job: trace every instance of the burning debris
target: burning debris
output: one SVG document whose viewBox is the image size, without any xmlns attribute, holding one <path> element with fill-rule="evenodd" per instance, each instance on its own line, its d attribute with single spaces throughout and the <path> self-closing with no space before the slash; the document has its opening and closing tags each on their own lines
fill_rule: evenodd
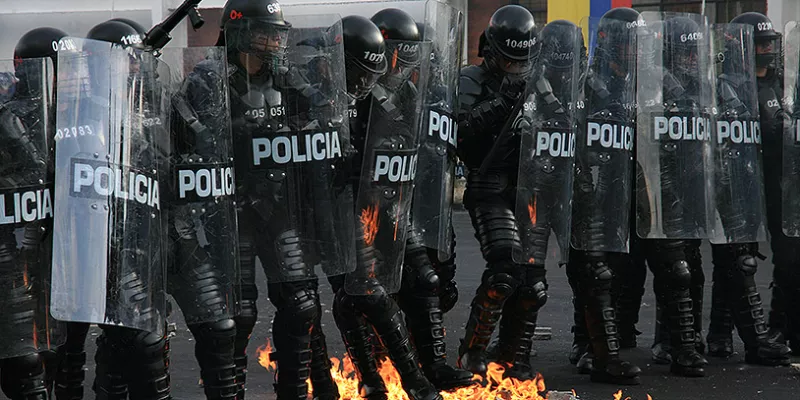
<svg viewBox="0 0 800 400">
<path fill-rule="evenodd" d="M 441 392 L 444 400 L 575 400 L 579 399 L 574 390 L 570 392 L 547 391 L 543 377 L 539 373 L 534 380 L 522 382 L 516 379 L 502 377 L 506 369 L 497 363 L 490 363 L 485 382 L 481 383 L 482 379 L 478 374 L 473 377 L 475 384 L 471 386 L 458 389 L 452 392 Z M 343 359 L 331 358 L 332 365 L 331 374 L 339 389 L 341 400 L 360 400 L 359 385 L 355 369 L 348 356 L 344 356 Z M 400 376 L 389 360 L 385 359 L 380 363 L 379 372 L 385 382 L 388 400 L 409 400 L 402 386 Z M 268 339 L 266 344 L 258 348 L 257 353 L 259 364 L 273 373 L 276 369 L 276 362 L 270 359 L 270 354 L 274 350 Z M 624 397 L 621 390 L 613 395 L 613 400 L 632 400 Z M 310 381 L 307 381 L 310 396 L 313 390 Z M 646 400 L 654 400 L 648 395 Z"/>
</svg>

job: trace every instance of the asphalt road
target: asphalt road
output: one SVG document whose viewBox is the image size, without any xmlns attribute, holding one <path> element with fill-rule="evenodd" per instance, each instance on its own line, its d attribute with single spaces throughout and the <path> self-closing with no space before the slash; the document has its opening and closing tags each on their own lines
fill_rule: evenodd
<svg viewBox="0 0 800 400">
<path fill-rule="evenodd" d="M 655 307 L 651 281 L 648 275 L 648 290 L 643 300 L 639 330 L 644 332 L 639 338 L 639 348 L 624 352 L 624 357 L 643 368 L 642 386 L 624 388 L 624 397 L 645 400 L 649 393 L 654 400 L 715 399 L 779 400 L 800 399 L 800 373 L 787 368 L 756 367 L 743 364 L 743 354 L 737 354 L 729 360 L 712 359 L 705 378 L 680 378 L 669 375 L 668 366 L 653 365 L 650 361 L 650 345 L 652 341 Z M 534 342 L 538 355 L 532 359 L 533 365 L 543 374 L 548 389 L 560 391 L 574 389 L 581 399 L 597 400 L 610 399 L 619 388 L 612 385 L 590 383 L 588 376 L 577 375 L 573 366 L 568 363 L 567 356 L 571 342 L 571 294 L 564 271 L 555 265 L 548 264 L 549 300 L 540 314 L 539 325 L 552 327 L 552 340 Z M 458 268 L 457 279 L 461 293 L 461 301 L 446 317 L 448 348 L 452 363 L 469 311 L 469 302 L 479 282 L 484 266 L 467 214 L 459 211 L 455 216 L 455 226 L 458 237 Z M 199 371 L 193 353 L 193 340 L 179 313 L 172 319 L 179 324 L 177 334 L 171 341 L 172 392 L 175 399 L 203 399 L 202 388 L 198 385 Z M 249 350 L 250 358 L 247 397 L 253 399 L 273 399 L 272 375 L 258 365 L 255 355 L 257 348 L 270 336 L 271 322 L 274 311 L 266 297 L 265 278 L 260 271 L 259 321 L 253 333 Z M 332 356 L 341 356 L 344 350 L 329 311 L 325 311 L 323 322 Z M 772 267 L 769 262 L 762 262 L 757 278 L 764 304 L 769 305 L 770 293 L 768 289 Z M 707 244 L 702 247 L 707 280 L 704 319 L 707 328 L 710 300 L 711 254 Z M 87 379 L 87 398 L 94 397 L 89 387 L 94 375 L 93 342 L 99 332 L 95 327 L 90 336 Z M 324 309 L 329 309 L 331 305 L 330 288 L 324 283 L 321 288 Z M 770 257 L 768 246 L 762 244 L 760 251 Z M 736 350 L 743 353 L 742 343 L 737 339 Z M 800 356 L 793 361 L 800 362 Z"/>
</svg>

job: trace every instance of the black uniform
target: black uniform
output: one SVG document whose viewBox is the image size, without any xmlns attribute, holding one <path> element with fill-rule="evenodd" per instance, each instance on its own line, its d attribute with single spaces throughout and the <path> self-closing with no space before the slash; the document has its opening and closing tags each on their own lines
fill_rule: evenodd
<svg viewBox="0 0 800 400">
<path fill-rule="evenodd" d="M 534 36 L 535 25 L 532 15 L 520 6 L 511 5 L 502 7 L 495 12 L 488 27 L 481 38 L 479 55 L 485 58 L 481 65 L 464 67 L 460 83 L 459 136 L 459 156 L 470 170 L 464 202 L 472 221 L 487 267 L 472 303 L 472 309 L 459 350 L 459 366 L 474 373 L 485 374 L 487 366 L 485 350 L 502 314 L 510 317 L 503 319 L 498 347 L 498 361 L 513 364 L 506 375 L 530 380 L 533 376 L 529 362 L 531 347 L 538 311 L 547 300 L 543 248 L 533 265 L 514 263 L 511 252 L 522 250 L 522 244 L 515 216 L 516 193 L 515 188 L 519 147 L 511 143 L 483 174 L 479 170 L 500 129 L 509 118 L 522 119 L 517 115 L 509 115 L 524 90 L 531 68 L 528 49 L 510 48 L 505 47 L 506 40 L 531 41 Z M 547 242 L 548 231 L 543 239 Z"/>
<path fill-rule="evenodd" d="M 419 42 L 419 33 L 413 19 L 400 9 L 386 9 L 376 14 L 371 21 L 361 17 L 350 16 L 343 19 L 348 91 L 350 96 L 359 100 L 351 104 L 349 115 L 354 156 L 351 170 L 354 175 L 353 193 L 358 193 L 362 164 L 375 161 L 366 157 L 376 149 L 383 150 L 413 148 L 419 128 L 408 117 L 414 114 L 417 87 L 398 69 L 387 70 L 385 61 L 371 62 L 360 58 L 367 52 L 378 54 L 390 54 L 396 49 L 388 49 L 381 37 L 381 31 L 388 39 Z M 362 396 L 371 399 L 387 399 L 386 387 L 380 375 L 370 336 L 372 329 L 380 339 L 399 374 L 406 393 L 413 399 L 442 399 L 422 372 L 399 307 L 378 277 L 373 278 L 360 276 L 381 261 L 379 246 L 365 237 L 367 233 L 361 228 L 357 234 L 357 264 L 354 274 L 359 275 L 370 288 L 362 294 L 348 294 L 348 277 L 339 277 L 331 280 L 336 294 L 334 300 L 334 317 L 348 352 L 359 377 Z M 396 204 L 376 199 L 379 214 L 384 214 Z M 377 77 L 381 78 L 368 95 L 367 91 Z"/>
</svg>

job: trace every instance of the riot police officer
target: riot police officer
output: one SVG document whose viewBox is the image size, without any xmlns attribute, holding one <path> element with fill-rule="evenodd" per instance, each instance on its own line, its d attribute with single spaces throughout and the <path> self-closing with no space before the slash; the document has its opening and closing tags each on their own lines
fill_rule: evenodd
<svg viewBox="0 0 800 400">
<path fill-rule="evenodd" d="M 638 383 L 639 368 L 619 359 L 619 350 L 622 346 L 617 327 L 617 303 L 627 296 L 635 296 L 635 290 L 616 288 L 617 302 L 612 298 L 614 281 L 631 282 L 644 274 L 644 266 L 632 264 L 630 254 L 625 253 L 631 246 L 628 239 L 631 210 L 634 122 L 636 41 L 637 31 L 645 24 L 637 11 L 627 8 L 615 8 L 604 14 L 598 23 L 597 44 L 584 87 L 583 111 L 585 120 L 580 121 L 576 169 L 577 173 L 572 236 L 572 246 L 579 250 L 572 251 L 566 272 L 574 292 L 575 318 L 573 353 L 570 358 L 583 370 L 589 369 L 594 381 L 634 384 Z M 630 133 L 622 136 L 624 145 L 617 149 L 602 145 L 597 138 L 597 132 L 615 126 L 620 131 Z M 584 355 L 582 363 L 575 359 L 576 353 L 590 343 L 589 354 L 593 354 L 593 365 L 584 365 L 590 359 Z"/>
<path fill-rule="evenodd" d="M 800 340 L 800 315 L 797 311 L 800 300 L 800 274 L 795 266 L 800 260 L 798 252 L 798 239 L 786 236 L 782 228 L 788 221 L 782 210 L 781 180 L 786 178 L 782 163 L 784 159 L 782 131 L 786 117 L 795 119 L 795 115 L 787 116 L 784 111 L 781 36 L 774 28 L 771 20 L 764 15 L 756 12 L 748 12 L 734 18 L 731 22 L 753 25 L 756 54 L 756 71 L 764 157 L 764 171 L 768 226 L 770 232 L 774 266 L 773 275 L 771 308 L 768 321 L 772 336 L 780 342 L 788 342 L 796 353 Z M 725 338 L 730 337 L 729 324 L 718 332 L 723 333 L 728 332 Z"/>
<path fill-rule="evenodd" d="M 270 138 L 290 133 L 310 122 L 302 104 L 314 103 L 314 90 L 304 91 L 304 82 L 296 82 L 292 74 L 295 68 L 287 63 L 287 40 L 291 24 L 284 20 L 280 4 L 275 1 L 261 0 L 257 1 L 229 0 L 223 9 L 219 44 L 224 44 L 228 52 L 231 111 L 236 169 L 236 187 L 239 218 L 239 254 L 241 262 L 242 313 L 236 317 L 235 359 L 239 399 L 243 398 L 247 364 L 246 346 L 257 319 L 256 301 L 258 294 L 255 282 L 255 257 L 261 261 L 268 279 L 269 298 L 277 309 L 273 331 L 276 352 L 272 355 L 277 364 L 278 370 L 275 388 L 279 399 L 306 398 L 308 389 L 305 381 L 311 375 L 312 349 L 315 358 L 324 360 L 328 358 L 319 326 L 321 311 L 318 292 L 318 281 L 313 268 L 318 261 L 307 245 L 312 238 L 305 237 L 301 220 L 308 217 L 296 208 L 300 199 L 291 200 L 292 191 L 307 192 L 307 188 L 295 187 L 303 182 L 304 168 L 290 162 L 282 164 L 268 160 L 263 163 L 253 160 L 252 147 L 256 136 Z M 315 396 L 322 396 L 324 391 L 337 392 L 329 373 L 324 373 L 314 380 Z"/>
<path fill-rule="evenodd" d="M 404 211 L 409 204 L 396 203 L 397 196 L 384 199 L 374 197 L 370 193 L 392 193 L 410 188 L 407 184 L 395 187 L 372 181 L 372 173 L 375 169 L 376 152 L 411 149 L 417 134 L 415 120 L 418 92 L 411 80 L 411 74 L 420 63 L 420 34 L 414 21 L 408 13 L 398 9 L 385 9 L 377 13 L 369 20 L 355 16 L 343 18 L 343 32 L 346 56 L 347 90 L 351 99 L 350 122 L 353 139 L 353 172 L 356 176 L 354 190 L 358 193 L 357 214 L 359 230 L 357 234 L 357 266 L 354 272 L 331 282 L 336 294 L 334 300 L 334 317 L 359 377 L 361 397 L 372 399 L 387 399 L 386 387 L 380 374 L 370 338 L 371 330 L 380 338 L 401 378 L 403 387 L 411 399 L 442 399 L 421 370 L 398 305 L 390 295 L 400 287 L 391 278 L 399 270 L 405 239 L 399 243 L 386 240 L 392 226 L 389 222 L 371 221 L 369 211 L 377 207 L 380 214 L 397 208 Z M 401 211 L 393 222 L 404 239 L 408 215 Z M 385 231 L 382 238 L 368 234 L 371 223 L 378 224 L 378 232 Z M 395 54 L 397 59 L 389 69 L 387 59 Z M 381 272 L 376 272 L 375 263 L 382 263 Z"/>
<path fill-rule="evenodd" d="M 501 327 L 499 349 L 505 349 L 497 361 L 514 364 L 506 371 L 507 376 L 523 379 L 533 379 L 529 358 L 538 310 L 547 300 L 544 264 L 526 265 L 513 262 L 512 252 L 519 250 L 522 245 L 514 213 L 514 176 L 518 166 L 514 156 L 492 160 L 487 172 L 481 174 L 479 169 L 496 139 L 495 135 L 509 118 L 520 118 L 509 113 L 522 95 L 532 68 L 530 46 L 535 44 L 536 27 L 533 17 L 524 7 L 509 5 L 500 8 L 495 12 L 480 39 L 478 55 L 484 59 L 482 64 L 463 68 L 459 87 L 459 156 L 470 170 L 464 202 L 469 213 L 487 266 L 471 306 L 471 311 L 459 351 L 459 366 L 477 374 L 485 374 L 487 370 L 486 348 L 502 314 L 507 315 Z M 528 44 L 511 46 L 512 42 Z M 497 152 L 517 154 L 513 149 L 507 152 Z"/>
<path fill-rule="evenodd" d="M 48 321 L 49 312 L 45 295 L 49 289 L 52 233 L 52 208 L 29 223 L 2 225 L 0 276 L 0 341 L 0 389 L 11 399 L 48 399 L 51 387 L 46 380 L 45 365 L 50 361 L 48 344 L 58 345 L 57 330 L 60 326 L 53 321 Z M 4 79 L 16 87 L 0 105 L 0 140 L 3 144 L 2 161 L 5 173 L 0 184 L 4 190 L 37 190 L 49 196 L 52 186 L 52 139 L 55 129 L 45 131 L 50 127 L 54 128 L 52 109 L 46 106 L 52 103 L 52 87 L 57 60 L 57 47 L 67 34 L 61 30 L 43 27 L 34 29 L 24 34 L 18 42 L 14 50 L 15 71 L 3 72 Z M 51 60 L 53 69 L 44 64 Z"/>
</svg>

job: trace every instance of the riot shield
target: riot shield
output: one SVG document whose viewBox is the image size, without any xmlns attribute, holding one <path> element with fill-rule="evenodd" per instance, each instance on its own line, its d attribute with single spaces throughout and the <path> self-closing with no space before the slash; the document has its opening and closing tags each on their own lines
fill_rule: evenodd
<svg viewBox="0 0 800 400">
<path fill-rule="evenodd" d="M 605 18 L 601 27 L 597 18 L 588 18 L 580 25 L 591 28 L 587 33 L 590 46 L 594 50 L 590 59 L 584 90 L 584 99 L 578 111 L 580 116 L 576 136 L 576 169 L 571 240 L 573 247 L 579 250 L 628 253 L 629 247 L 635 125 L 636 53 L 637 26 L 632 26 L 630 22 Z"/>
<path fill-rule="evenodd" d="M 519 153 L 515 215 L 523 247 L 512 254 L 514 261 L 519 263 L 544 265 L 546 258 L 551 257 L 558 262 L 566 262 L 569 250 L 576 125 L 576 103 L 578 99 L 579 85 L 581 37 L 580 28 L 571 24 L 552 27 L 561 31 L 557 36 L 564 40 L 542 41 L 541 48 L 525 90 L 526 101 L 523 105 L 520 122 L 516 126 L 521 137 Z M 549 247 L 550 232 L 557 242 L 555 247 Z"/>
<path fill-rule="evenodd" d="M 709 30 L 705 17 L 695 14 L 646 12 L 642 13 L 648 27 L 649 41 L 638 40 L 639 54 L 651 52 L 653 48 L 660 49 L 649 57 L 637 57 L 637 76 L 639 80 L 637 91 L 637 124 L 636 161 L 641 170 L 644 185 L 637 185 L 637 231 L 641 238 L 695 239 L 708 238 L 712 205 L 709 185 L 712 181 L 711 153 L 713 93 Z"/>
<path fill-rule="evenodd" d="M 236 97 L 231 102 L 246 110 L 243 123 L 233 123 L 238 197 L 241 201 L 240 226 L 258 228 L 270 243 L 259 248 L 270 254 L 259 255 L 265 265 L 273 265 L 267 271 L 270 282 L 305 280 L 313 277 L 312 268 L 320 264 L 323 274 L 332 276 L 344 274 L 355 267 L 354 205 L 352 190 L 347 190 L 346 161 L 350 140 L 345 89 L 344 60 L 341 20 L 337 14 L 287 16 L 288 25 L 277 26 L 268 21 L 249 19 L 233 20 L 224 28 L 228 42 L 241 43 L 244 34 L 267 39 L 266 51 L 252 50 L 249 57 L 257 57 L 263 62 L 261 71 L 252 75 L 240 69 L 231 73 L 232 78 L 247 85 L 236 89 Z M 292 247 L 296 239 L 302 256 L 301 262 L 289 266 L 285 259 L 295 257 L 296 251 L 281 250 L 279 255 L 265 247 L 285 246 Z"/>
<path fill-rule="evenodd" d="M 4 254 L 0 263 L 0 359 L 15 357 L 50 349 L 60 345 L 64 337 L 59 325 L 50 315 L 50 259 L 52 247 L 52 172 L 50 163 L 52 147 L 52 119 L 53 68 L 51 58 L 0 61 L 0 74 L 13 78 L 14 93 L 0 104 L 1 169 L 0 180 L 0 239 Z"/>
<path fill-rule="evenodd" d="M 800 237 L 800 97 L 800 80 L 798 75 L 800 71 L 800 23 L 793 21 L 786 25 L 784 37 L 784 104 L 786 116 L 782 144 L 782 174 L 781 178 L 782 216 L 782 230 L 785 235 L 791 237 Z"/>
<path fill-rule="evenodd" d="M 429 71 L 431 46 L 430 42 L 409 42 L 386 40 L 387 53 L 394 55 L 394 61 L 385 75 L 381 77 L 369 97 L 357 105 L 358 114 L 369 116 L 362 154 L 362 168 L 356 199 L 356 227 L 357 265 L 356 270 L 347 275 L 345 287 L 348 293 L 356 295 L 369 294 L 382 289 L 389 293 L 397 292 L 400 288 L 403 260 L 409 224 L 409 217 L 417 168 L 422 102 Z M 419 73 L 419 79 L 411 80 L 412 73 Z"/>
<path fill-rule="evenodd" d="M 172 74 L 171 91 L 172 95 L 171 143 L 168 234 L 170 241 L 167 275 L 168 291 L 176 300 L 188 324 L 194 324 L 233 317 L 239 313 L 239 283 L 238 231 L 234 193 L 235 189 L 232 138 L 230 128 L 226 50 L 222 47 L 195 47 L 191 48 L 166 48 L 161 57 L 170 67 Z M 213 292 L 199 293 L 195 289 L 200 281 Z"/>
<path fill-rule="evenodd" d="M 711 29 L 716 63 L 716 81 L 715 134 L 712 141 L 714 174 L 713 197 L 718 218 L 712 219 L 710 237 L 711 243 L 746 243 L 766 240 L 766 214 L 761 151 L 761 132 L 755 71 L 755 58 L 752 26 L 739 24 L 718 24 Z"/>
<path fill-rule="evenodd" d="M 420 232 L 424 245 L 431 249 L 436 249 L 440 260 L 444 261 L 451 257 L 453 250 L 452 207 L 455 174 L 457 133 L 458 125 L 455 117 L 458 103 L 458 85 L 462 56 L 462 43 L 464 24 L 464 14 L 457 9 L 435 0 L 430 0 L 427 4 L 424 37 L 432 45 L 429 80 L 423 102 L 422 117 L 422 128 L 417 166 L 416 186 L 412 203 L 412 225 Z"/>
<path fill-rule="evenodd" d="M 69 37 L 70 49 L 59 52 L 56 111 L 53 258 L 51 313 L 59 320 L 123 326 L 163 334 L 165 322 L 165 304 L 166 203 L 162 204 L 163 189 L 169 178 L 167 163 L 169 147 L 169 98 L 161 79 L 169 79 L 167 69 L 150 54 L 105 42 Z"/>
</svg>

